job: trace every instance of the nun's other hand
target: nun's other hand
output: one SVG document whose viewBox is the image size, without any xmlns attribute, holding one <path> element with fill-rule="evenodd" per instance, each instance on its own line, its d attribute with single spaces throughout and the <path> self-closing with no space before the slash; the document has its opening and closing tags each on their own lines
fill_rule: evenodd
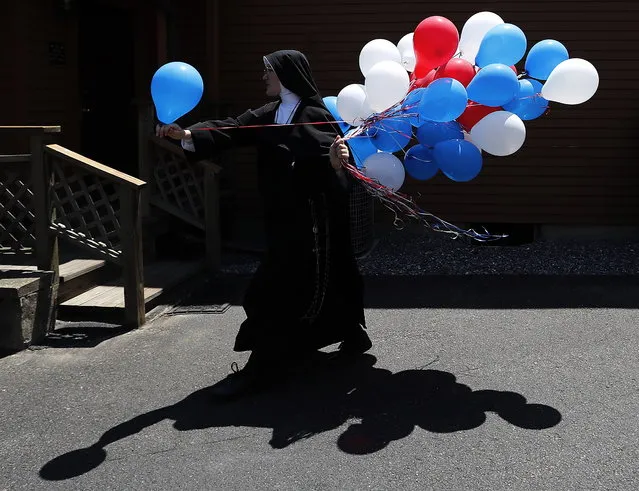
<svg viewBox="0 0 639 491">
<path fill-rule="evenodd" d="M 186 135 L 186 131 L 182 129 L 179 125 L 174 123 L 166 125 L 156 125 L 156 136 L 161 137 L 169 137 L 178 140 L 184 139 Z"/>
<path fill-rule="evenodd" d="M 342 166 L 342 160 L 348 160 L 350 155 L 346 143 L 342 137 L 338 136 L 331 145 L 329 153 L 332 167 L 336 170 L 340 169 Z"/>
</svg>

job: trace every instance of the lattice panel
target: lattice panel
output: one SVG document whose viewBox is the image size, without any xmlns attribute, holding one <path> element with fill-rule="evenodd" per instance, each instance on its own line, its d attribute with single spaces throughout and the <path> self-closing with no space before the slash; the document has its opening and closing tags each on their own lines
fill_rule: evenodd
<svg viewBox="0 0 639 491">
<path fill-rule="evenodd" d="M 52 226 L 60 235 L 91 249 L 101 254 L 114 262 L 119 262 L 122 252 L 121 248 L 119 211 L 120 203 L 117 186 L 112 182 L 98 176 L 84 172 L 76 167 L 69 166 L 58 160 L 52 158 L 52 168 L 54 176 L 54 183 L 52 195 L 52 203 L 56 213 Z"/>
<path fill-rule="evenodd" d="M 189 163 L 185 158 L 170 152 L 155 145 L 155 158 L 153 162 L 153 199 L 156 203 L 159 200 L 170 208 L 174 208 L 187 215 L 193 220 L 204 226 L 205 215 L 204 204 L 204 172 L 201 166 Z"/>
<path fill-rule="evenodd" d="M 368 252 L 372 246 L 374 239 L 373 232 L 374 228 L 373 223 L 374 202 L 371 196 L 360 184 L 356 183 L 351 188 L 349 204 L 351 224 L 351 239 L 355 255 L 359 255 Z"/>
<path fill-rule="evenodd" d="M 31 252 L 35 246 L 35 217 L 33 207 L 33 193 L 30 187 L 30 173 L 16 169 L 0 169 L 0 251 L 16 253 L 20 252 L 25 253 Z"/>
</svg>

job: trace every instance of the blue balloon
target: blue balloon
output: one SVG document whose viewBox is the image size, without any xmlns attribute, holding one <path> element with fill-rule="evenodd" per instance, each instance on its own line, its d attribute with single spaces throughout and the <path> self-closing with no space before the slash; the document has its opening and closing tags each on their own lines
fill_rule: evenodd
<svg viewBox="0 0 639 491">
<path fill-rule="evenodd" d="M 427 180 L 435 176 L 439 169 L 434 159 L 433 152 L 430 148 L 423 145 L 414 145 L 407 152 L 404 159 L 404 166 L 408 174 L 412 177 L 418 180 Z"/>
<path fill-rule="evenodd" d="M 547 80 L 554 68 L 561 63 L 569 59 L 569 53 L 563 44 L 554 40 L 544 40 L 537 43 L 532 47 L 527 56 L 525 66 L 526 72 L 533 78 L 541 80 Z"/>
<path fill-rule="evenodd" d="M 461 125 L 455 121 L 443 123 L 427 121 L 417 129 L 416 134 L 417 140 L 423 145 L 429 147 L 433 147 L 438 143 L 446 140 L 455 139 L 463 139 L 463 131 Z"/>
<path fill-rule="evenodd" d="M 539 81 L 530 79 L 523 79 L 519 81 L 519 92 L 515 99 L 509 103 L 503 106 L 504 109 L 517 115 L 523 120 L 532 120 L 537 118 L 545 113 L 549 106 L 549 102 L 541 96 L 542 85 Z"/>
<path fill-rule="evenodd" d="M 450 78 L 442 78 L 434 81 L 427 87 L 419 105 L 419 113 L 422 120 L 427 120 L 439 122 L 447 122 L 452 121 L 458 117 L 465 111 L 468 100 L 466 88 L 457 80 Z"/>
<path fill-rule="evenodd" d="M 481 68 L 484 68 L 491 64 L 498 63 L 504 64 L 509 66 L 514 65 L 524 57 L 527 46 L 527 40 L 523 31 L 518 27 L 512 24 L 504 23 L 491 28 L 485 35 L 482 40 L 474 63 Z"/>
<path fill-rule="evenodd" d="M 457 182 L 466 182 L 471 180 L 479 174 L 482 168 L 482 158 L 481 151 L 472 143 L 462 139 L 456 139 L 438 143 L 433 150 L 433 155 L 437 164 L 443 173 L 450 179 Z"/>
<path fill-rule="evenodd" d="M 401 117 L 395 117 L 393 118 L 386 118 L 374 123 L 371 127 L 366 130 L 366 134 L 370 137 L 371 143 L 380 150 L 391 153 L 401 150 L 409 143 L 412 137 L 412 127 L 410 122 L 407 118 Z"/>
<path fill-rule="evenodd" d="M 337 109 L 337 96 L 327 96 L 322 99 L 325 105 L 335 120 L 336 121 L 341 121 L 343 120 L 339 113 Z M 340 128 L 344 132 L 346 132 L 350 126 L 347 122 L 341 122 L 343 123 L 338 123 Z"/>
<path fill-rule="evenodd" d="M 153 76 L 151 84 L 151 92 L 158 118 L 162 123 L 170 124 L 196 107 L 203 95 L 203 79 L 197 70 L 190 65 L 182 62 L 170 62 L 159 68 Z"/>
<path fill-rule="evenodd" d="M 377 153 L 378 149 L 373 144 L 368 136 L 364 135 L 359 135 L 345 140 L 353 156 L 357 167 L 362 168 L 365 160 L 371 155 Z M 345 136 L 351 135 L 355 130 L 353 129 L 345 134 Z"/>
<path fill-rule="evenodd" d="M 467 90 L 469 99 L 480 104 L 491 107 L 498 107 L 508 103 L 516 97 L 519 89 L 518 78 L 509 66 L 496 63 L 487 66 L 479 71 L 468 85 Z"/>
<path fill-rule="evenodd" d="M 418 88 L 408 93 L 401 105 L 401 112 L 413 126 L 418 127 L 421 123 L 419 112 L 419 105 L 426 90 L 426 88 Z"/>
</svg>

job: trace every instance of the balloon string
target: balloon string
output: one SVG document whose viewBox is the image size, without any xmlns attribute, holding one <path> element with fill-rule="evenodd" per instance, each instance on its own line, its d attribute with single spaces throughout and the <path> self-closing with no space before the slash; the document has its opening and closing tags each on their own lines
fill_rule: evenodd
<svg viewBox="0 0 639 491">
<path fill-rule="evenodd" d="M 361 184 L 369 194 L 380 200 L 383 205 L 395 215 L 394 224 L 399 228 L 404 226 L 404 222 L 399 216 L 406 216 L 437 232 L 447 233 L 456 238 L 463 236 L 482 242 L 498 240 L 508 236 L 490 234 L 485 228 L 483 232 L 478 232 L 473 229 L 464 230 L 421 209 L 410 196 L 397 192 L 381 184 L 376 180 L 367 176 L 346 160 L 342 160 L 342 164 L 349 174 Z"/>
<path fill-rule="evenodd" d="M 464 230 L 421 209 L 410 196 L 396 192 L 367 176 L 361 171 L 346 160 L 342 160 L 342 165 L 354 179 L 358 181 L 370 195 L 380 200 L 383 205 L 395 215 L 394 224 L 397 228 L 403 228 L 405 223 L 401 216 L 406 216 L 413 219 L 434 231 L 451 234 L 455 238 L 465 236 L 481 242 L 497 240 L 508 236 L 490 234 L 485 228 L 483 232 L 478 232 L 473 229 Z M 379 122 L 383 131 L 388 131 L 382 121 L 390 118 L 411 117 L 415 114 L 405 112 L 418 104 L 404 106 L 408 94 L 404 99 L 393 107 L 367 118 L 349 134 L 344 137 L 345 141 L 356 138 L 370 138 L 366 131 Z M 309 125 L 321 125 L 347 123 L 346 121 L 333 121 L 297 123 L 233 126 L 209 128 L 195 128 L 190 131 L 208 131 L 276 127 L 291 127 Z M 399 131 L 393 132 L 408 136 Z M 402 150 L 405 155 L 406 151 Z"/>
<path fill-rule="evenodd" d="M 473 229 L 464 230 L 420 208 L 415 202 L 413 198 L 403 193 L 399 193 L 367 176 L 359 169 L 351 164 L 346 160 L 342 160 L 342 165 L 352 177 L 360 183 L 368 193 L 378 200 L 395 215 L 394 224 L 397 228 L 404 228 L 404 220 L 399 216 L 406 216 L 437 232 L 448 233 L 456 237 L 465 236 L 481 242 L 499 240 L 507 235 L 492 235 L 485 228 L 483 232 L 478 232 Z M 368 118 L 349 135 L 345 136 L 346 140 L 363 136 L 368 137 L 367 130 L 377 123 L 389 118 L 410 117 L 406 110 L 417 106 L 417 104 L 405 106 L 406 96 L 401 102 L 377 115 Z"/>
<path fill-rule="evenodd" d="M 523 100 L 532 99 L 544 99 L 541 93 L 537 93 L 529 96 L 519 97 L 512 100 L 512 102 Z M 469 100 L 466 107 L 468 108 L 480 106 L 483 106 L 482 104 Z M 548 100 L 545 108 L 548 112 L 550 109 L 550 105 Z M 503 106 L 492 106 L 497 110 L 503 110 Z M 492 107 L 490 106 L 485 106 L 486 107 Z"/>
<path fill-rule="evenodd" d="M 391 108 L 371 116 L 362 121 L 360 125 L 356 126 L 352 134 L 344 138 L 347 139 L 361 135 L 373 126 L 378 123 L 384 126 L 382 121 L 387 119 L 408 118 L 419 116 L 419 113 L 409 113 L 406 111 L 416 108 L 419 104 L 404 105 L 407 96 Z M 351 125 L 348 121 L 342 120 L 330 120 L 330 121 L 275 124 L 227 126 L 204 128 L 194 128 L 190 131 L 211 131 L 241 129 L 252 129 L 274 127 L 318 126 L 323 125 L 348 124 Z M 466 107 L 479 106 L 482 104 L 473 101 L 469 101 Z M 519 98 L 523 99 L 541 97 L 541 93 Z M 403 136 L 410 136 L 404 134 L 399 132 Z"/>
<path fill-rule="evenodd" d="M 348 123 L 345 121 L 338 120 L 334 121 L 310 122 L 297 123 L 277 124 L 253 125 L 227 126 L 220 127 L 200 128 L 194 128 L 189 131 L 216 131 L 220 130 L 243 129 L 253 129 L 257 128 L 278 127 L 292 127 L 297 126 L 320 125 L 331 125 L 343 123 Z"/>
</svg>

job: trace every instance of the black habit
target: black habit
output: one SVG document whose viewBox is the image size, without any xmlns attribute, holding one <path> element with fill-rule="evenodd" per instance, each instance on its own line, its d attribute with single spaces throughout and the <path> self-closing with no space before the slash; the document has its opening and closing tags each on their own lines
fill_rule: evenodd
<svg viewBox="0 0 639 491">
<path fill-rule="evenodd" d="M 210 158 L 232 146 L 254 146 L 257 150 L 258 183 L 264 206 L 267 244 L 267 251 L 246 293 L 243 305 L 247 318 L 241 326 L 233 348 L 237 351 L 279 352 L 293 350 L 317 349 L 342 341 L 365 327 L 363 304 L 363 284 L 351 245 L 348 191 L 330 164 L 329 148 L 341 130 L 334 124 L 304 125 L 300 123 L 330 122 L 334 119 L 324 104 L 313 79 L 308 62 L 302 53 L 286 50 L 265 56 L 283 85 L 302 99 L 290 120 L 293 125 L 263 126 L 273 124 L 280 101 L 273 102 L 254 110 L 249 110 L 235 118 L 201 122 L 190 127 L 195 152 L 184 152 L 190 160 Z M 248 126 L 261 126 L 257 128 L 238 128 Z"/>
</svg>

